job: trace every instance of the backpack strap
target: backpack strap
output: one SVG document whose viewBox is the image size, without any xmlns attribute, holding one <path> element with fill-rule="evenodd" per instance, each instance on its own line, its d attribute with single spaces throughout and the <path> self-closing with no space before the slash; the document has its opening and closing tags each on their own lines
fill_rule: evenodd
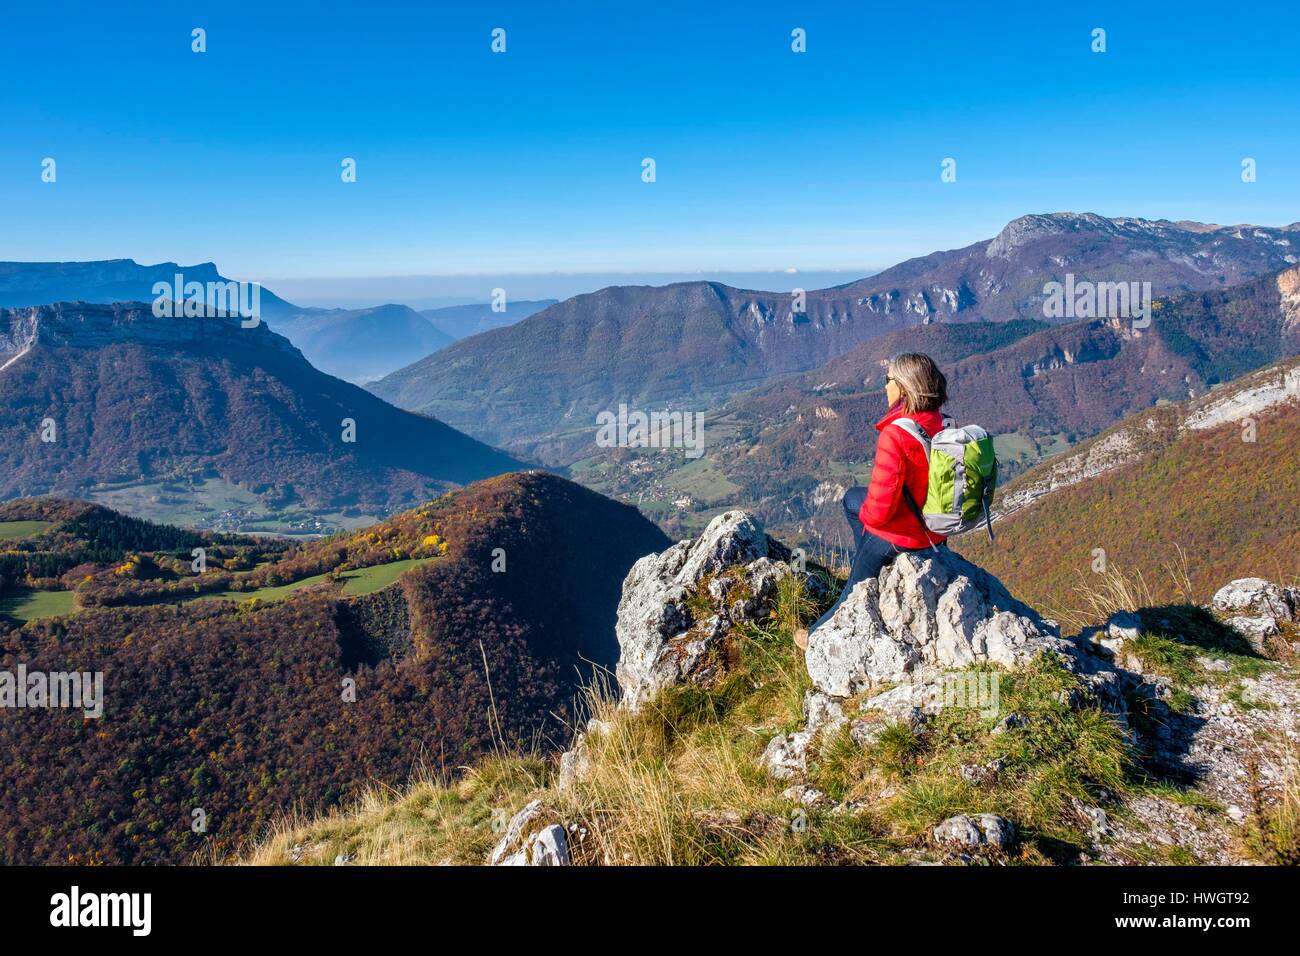
<svg viewBox="0 0 1300 956">
<path fill-rule="evenodd" d="M 894 420 L 893 424 L 898 425 L 921 444 L 928 460 L 931 446 L 930 436 L 912 418 L 901 417 Z M 924 517 L 922 511 L 904 482 L 902 490 L 902 495 L 909 508 L 918 521 L 932 550 L 938 550 Z"/>
<path fill-rule="evenodd" d="M 920 425 L 912 419 L 907 417 L 899 417 L 892 422 L 897 425 L 914 438 L 921 443 L 928 458 L 931 445 L 931 441 L 930 437 Z"/>
<path fill-rule="evenodd" d="M 902 495 L 909 508 L 920 524 L 926 536 L 926 538 L 933 551 L 938 551 L 937 545 L 932 539 L 932 535 L 925 521 L 923 513 L 905 483 L 902 489 Z"/>
<path fill-rule="evenodd" d="M 986 482 L 982 502 L 987 533 L 989 538 L 990 544 L 994 544 L 994 536 L 991 525 L 991 506 L 993 495 L 991 489 L 992 485 L 996 483 L 998 471 L 996 459 L 995 459 L 990 481 Z"/>
</svg>

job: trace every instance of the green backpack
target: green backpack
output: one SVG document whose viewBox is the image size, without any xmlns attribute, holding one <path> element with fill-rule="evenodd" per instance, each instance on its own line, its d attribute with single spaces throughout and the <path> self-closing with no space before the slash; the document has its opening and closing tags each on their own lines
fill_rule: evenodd
<svg viewBox="0 0 1300 956">
<path fill-rule="evenodd" d="M 904 496 L 916 517 L 933 533 L 946 536 L 960 534 L 983 524 L 992 542 L 990 506 L 997 483 L 998 467 L 992 439 L 985 429 L 972 425 L 957 428 L 945 420 L 945 427 L 932 438 L 911 418 L 901 417 L 894 421 L 923 445 L 929 461 L 929 482 L 924 507 L 920 507 L 904 486 Z"/>
</svg>

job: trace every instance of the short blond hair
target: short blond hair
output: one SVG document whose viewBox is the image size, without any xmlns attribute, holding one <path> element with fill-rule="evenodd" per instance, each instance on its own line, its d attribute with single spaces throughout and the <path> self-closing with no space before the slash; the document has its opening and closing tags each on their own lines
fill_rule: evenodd
<svg viewBox="0 0 1300 956">
<path fill-rule="evenodd" d="M 907 413 L 937 410 L 947 401 L 947 380 L 932 358 L 922 353 L 903 353 L 890 360 L 888 374 L 901 389 L 903 409 Z"/>
</svg>

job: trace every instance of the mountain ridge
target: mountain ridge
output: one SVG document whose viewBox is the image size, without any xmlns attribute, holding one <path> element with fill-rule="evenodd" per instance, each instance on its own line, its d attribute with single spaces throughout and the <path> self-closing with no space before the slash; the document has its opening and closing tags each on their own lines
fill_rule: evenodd
<svg viewBox="0 0 1300 956">
<path fill-rule="evenodd" d="M 1122 322 L 1094 319 L 1059 326 L 1025 319 L 999 323 L 933 323 L 869 340 L 823 367 L 734 396 L 706 419 L 703 460 L 693 463 L 643 449 L 596 449 L 575 437 L 564 453 L 574 457 L 585 448 L 590 456 L 573 464 L 573 473 L 609 495 L 658 506 L 685 501 L 659 516 L 677 530 L 693 530 L 719 508 L 746 506 L 784 533 L 838 540 L 841 522 L 836 504 L 845 487 L 867 481 L 874 447 L 873 423 L 884 413 L 884 362 L 898 351 L 929 351 L 939 360 L 949 380 L 949 413 L 959 421 L 979 423 L 993 432 L 1007 479 L 1037 461 L 1109 427 L 1127 414 L 1210 390 L 1212 386 L 1300 352 L 1300 265 L 1225 289 L 1156 298 L 1150 327 L 1138 330 Z"/>
<path fill-rule="evenodd" d="M 908 260 L 875 275 L 832 288 L 805 292 L 804 312 L 795 311 L 793 294 L 736 289 L 708 280 L 657 287 L 612 287 L 560 302 L 515 324 L 448 347 L 369 386 L 375 393 L 400 406 L 430 412 L 483 439 L 527 455 L 575 432 L 594 431 L 596 414 L 622 404 L 708 410 L 740 391 L 820 366 L 869 339 L 909 327 L 950 321 L 1044 319 L 1044 283 L 1073 275 L 1084 281 L 1149 281 L 1156 297 L 1227 287 L 1295 264 L 1300 227 L 1223 227 L 1200 232 L 1165 221 L 1057 213 L 1012 219 L 994 238 Z"/>
<path fill-rule="evenodd" d="M 519 462 L 433 419 L 393 408 L 368 392 L 315 370 L 295 346 L 263 323 L 244 329 L 236 317 L 158 318 L 145 303 L 104 305 L 77 303 L 0 312 L 0 494 L 74 493 L 102 485 L 165 484 L 155 495 L 177 497 L 179 508 L 203 501 L 201 482 L 213 476 L 275 508 L 298 507 L 379 515 L 473 480 L 520 467 Z M 55 422 L 52 440 L 42 440 L 43 421 Z"/>
<path fill-rule="evenodd" d="M 1300 466 L 1293 436 L 1300 432 L 1300 358 L 1293 357 L 1246 374 L 1195 398 L 1138 412 L 1067 453 L 1029 470 L 1000 490 L 994 504 L 995 544 L 968 535 L 953 543 L 963 553 L 1039 603 L 1065 608 L 1074 589 L 1086 586 L 1100 548 L 1105 562 L 1141 576 L 1153 600 L 1176 600 L 1186 586 L 1203 594 L 1226 577 L 1258 576 L 1283 582 L 1300 576 L 1294 557 L 1300 550 L 1300 529 L 1280 518 L 1300 491 L 1295 478 Z"/>
<path fill-rule="evenodd" d="M 105 304 L 122 301 L 154 301 L 154 283 L 164 282 L 172 286 L 178 273 L 188 282 L 229 282 L 219 272 L 215 262 L 206 262 L 185 266 L 172 262 L 145 265 L 129 259 L 52 262 L 33 262 L 11 261 L 0 262 L 0 307 L 26 307 L 71 301 Z M 277 317 L 302 310 L 263 287 L 260 292 L 263 316 Z"/>
</svg>

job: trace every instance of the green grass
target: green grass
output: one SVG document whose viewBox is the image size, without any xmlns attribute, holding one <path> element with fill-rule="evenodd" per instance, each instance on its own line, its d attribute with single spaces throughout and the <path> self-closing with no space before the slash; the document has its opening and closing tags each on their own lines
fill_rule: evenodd
<svg viewBox="0 0 1300 956">
<path fill-rule="evenodd" d="M 312 576 L 286 585 L 269 586 L 251 591 L 227 591 L 201 595 L 189 600 L 213 600 L 218 599 L 244 601 L 255 599 L 264 602 L 270 602 L 282 600 L 295 592 L 313 585 L 326 583 L 330 580 L 327 573 Z"/>
<path fill-rule="evenodd" d="M 742 491 L 741 487 L 729 480 L 723 473 L 717 462 L 708 457 L 701 457 L 677 468 L 671 475 L 670 483 L 675 490 L 688 494 L 707 503 L 718 501 Z"/>
<path fill-rule="evenodd" d="M 372 593 L 391 585 L 405 572 L 435 559 L 431 557 L 413 559 L 407 559 L 345 572 L 340 576 L 344 582 L 340 592 L 345 596 L 358 596 Z M 263 602 L 271 602 L 283 600 L 299 590 L 315 585 L 327 583 L 331 580 L 329 572 L 305 578 L 285 585 L 269 586 L 251 591 L 228 591 L 198 596 L 190 600 L 205 600 L 220 599 L 241 601 L 256 600 Z"/>
<path fill-rule="evenodd" d="M 395 582 L 405 572 L 435 559 L 431 557 L 407 559 L 348 572 L 343 575 L 345 582 L 341 593 L 350 596 L 369 594 L 387 587 Z"/>
<path fill-rule="evenodd" d="M 0 617 L 7 617 L 24 624 L 30 621 L 69 614 L 74 611 L 74 594 L 70 591 L 20 590 L 0 597 Z"/>
<path fill-rule="evenodd" d="M 994 436 L 993 440 L 996 453 L 1000 461 L 1035 461 L 1038 456 L 1038 449 L 1032 441 L 1018 433 L 1006 433 Z"/>
<path fill-rule="evenodd" d="M 0 522 L 0 541 L 14 540 L 26 537 L 43 531 L 52 526 L 53 522 L 32 520 L 30 521 L 12 521 Z"/>
</svg>

